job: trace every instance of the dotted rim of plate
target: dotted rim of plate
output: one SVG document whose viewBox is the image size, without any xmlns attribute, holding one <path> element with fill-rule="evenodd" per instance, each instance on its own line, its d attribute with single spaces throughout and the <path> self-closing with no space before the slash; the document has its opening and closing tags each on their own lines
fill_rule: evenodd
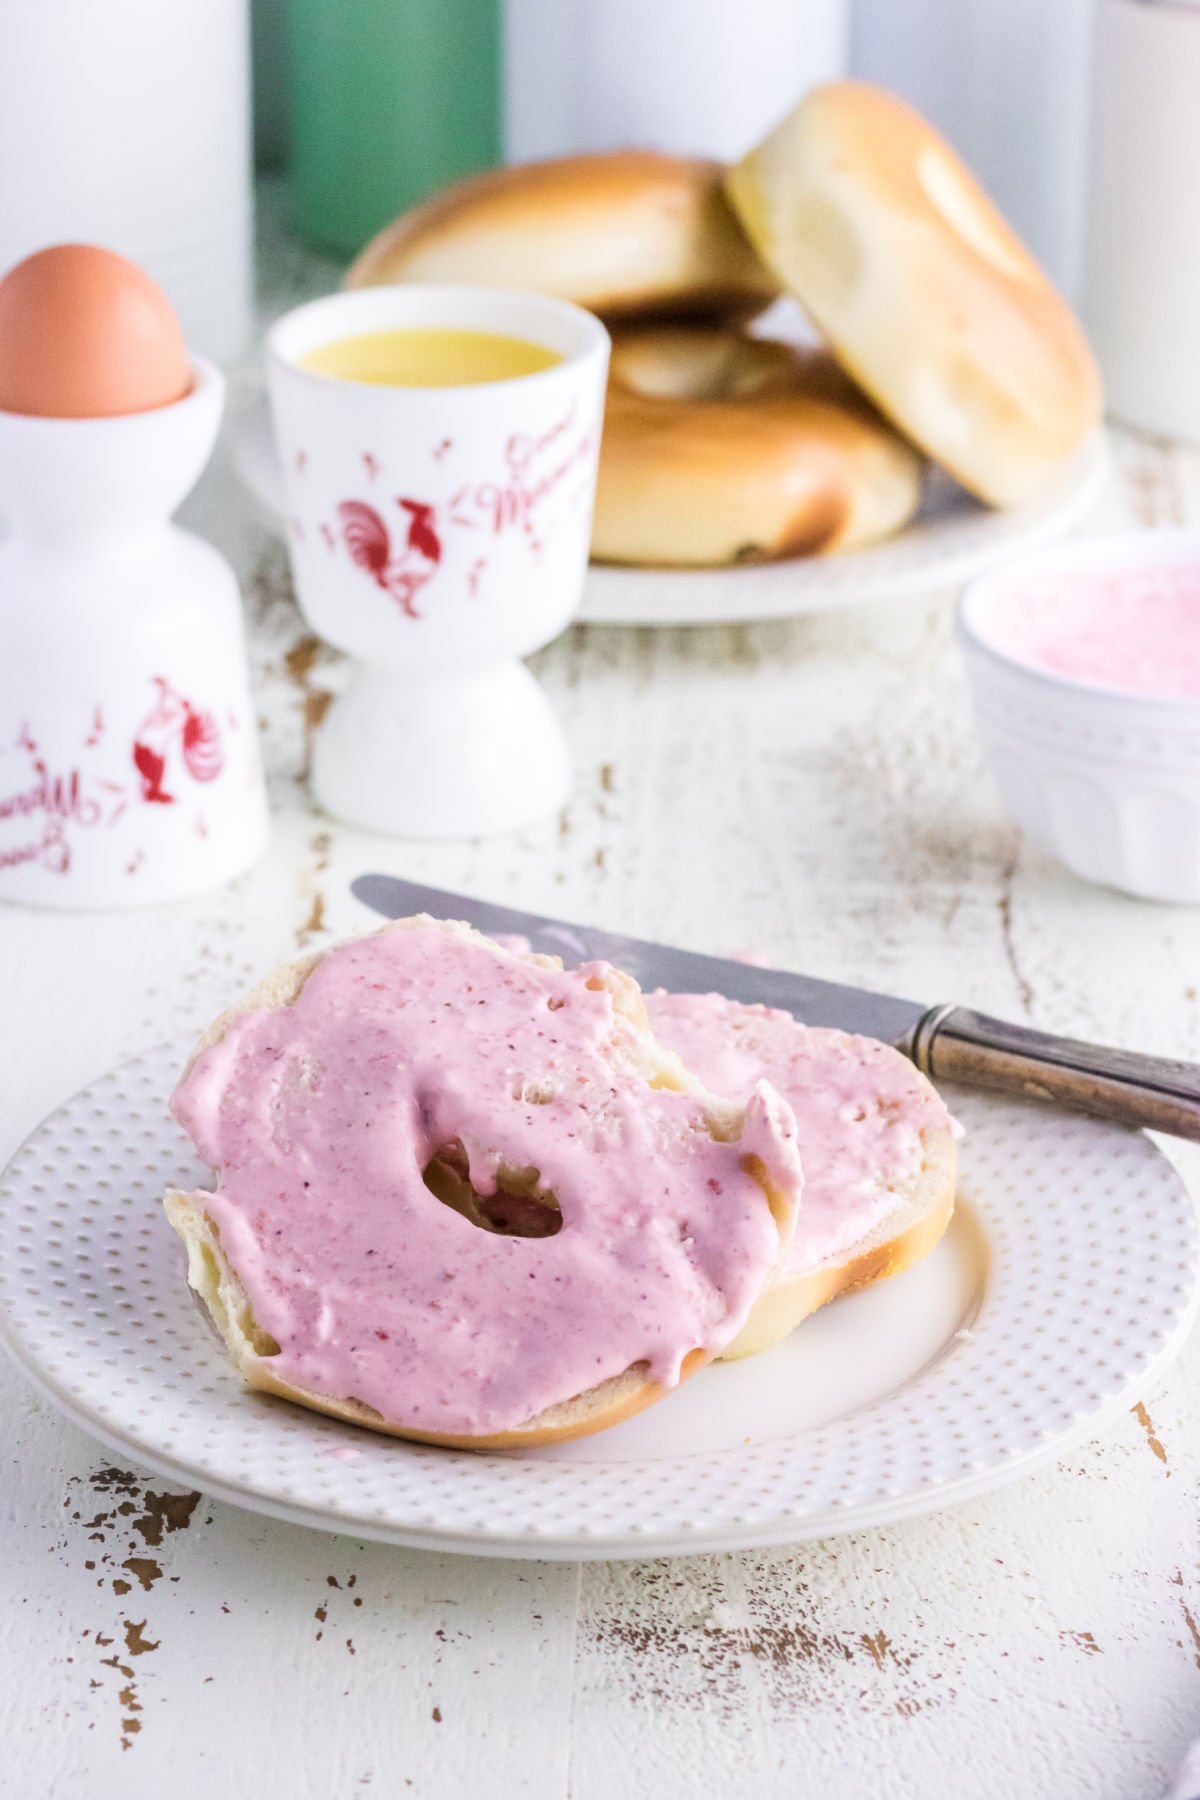
<svg viewBox="0 0 1200 1800">
<path fill-rule="evenodd" d="M 954 1103 L 967 1128 L 959 1183 L 988 1239 L 989 1271 L 977 1318 L 900 1391 L 819 1428 L 761 1444 L 649 1461 L 549 1461 L 534 1453 L 479 1456 L 389 1441 L 245 1391 L 184 1282 L 182 1251 L 160 1208 L 164 1186 L 206 1179 L 165 1105 L 179 1056 L 162 1050 L 123 1066 L 77 1094 L 33 1132 L 0 1181 L 0 1338 L 44 1395 L 111 1448 L 218 1497 L 310 1525 L 408 1544 L 494 1555 L 613 1557 L 799 1541 L 925 1512 L 994 1487 L 1051 1458 L 1130 1404 L 1179 1349 L 1196 1310 L 1200 1264 L 1197 1213 L 1180 1175 L 1145 1135 L 1031 1104 L 962 1093 Z M 387 1452 L 343 1460 L 345 1450 L 368 1443 Z"/>
</svg>

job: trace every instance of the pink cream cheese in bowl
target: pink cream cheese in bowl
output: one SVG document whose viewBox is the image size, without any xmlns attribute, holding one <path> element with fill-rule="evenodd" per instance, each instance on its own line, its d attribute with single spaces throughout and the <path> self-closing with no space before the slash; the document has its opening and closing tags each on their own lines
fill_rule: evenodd
<svg viewBox="0 0 1200 1800">
<path fill-rule="evenodd" d="M 1081 877 L 1148 899 L 1200 903 L 1200 531 L 1141 531 L 1071 543 L 1021 561 L 973 584 L 962 599 L 959 630 L 979 735 L 1009 812 L 1031 839 Z"/>
</svg>

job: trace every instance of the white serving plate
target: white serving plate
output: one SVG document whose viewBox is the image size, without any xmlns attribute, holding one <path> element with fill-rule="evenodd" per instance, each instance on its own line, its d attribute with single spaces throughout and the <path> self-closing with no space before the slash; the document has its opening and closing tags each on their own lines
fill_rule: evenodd
<svg viewBox="0 0 1200 1800">
<path fill-rule="evenodd" d="M 1107 477 L 1108 461 L 1104 435 L 1097 434 L 1054 481 L 1031 501 L 1004 512 L 980 505 L 946 474 L 930 470 L 919 515 L 905 531 L 877 547 L 833 556 L 706 570 L 661 570 L 592 566 L 577 621 L 586 624 L 668 626 L 738 623 L 840 611 L 956 586 L 1012 557 L 1064 535 L 1094 505 Z M 267 521 L 281 530 L 283 513 L 281 478 L 264 397 L 250 393 L 242 396 L 234 428 L 234 457 L 242 479 Z"/>
<path fill-rule="evenodd" d="M 647 1413 L 601 1436 L 552 1450 L 475 1454 L 403 1444 L 245 1390 L 185 1285 L 183 1253 L 159 1205 L 166 1185 L 207 1179 L 165 1105 L 182 1054 L 161 1050 L 105 1076 L 54 1113 L 17 1154 L 0 1185 L 0 1339 L 46 1398 L 117 1454 L 209 1495 L 293 1522 L 401 1544 L 482 1555 L 597 1559 L 749 1547 L 837 1534 L 934 1510 L 1005 1484 L 1094 1433 L 1142 1396 L 1178 1350 L 1196 1311 L 1200 1265 L 1196 1211 L 1177 1172 L 1145 1135 L 1028 1103 L 957 1093 L 952 1104 L 965 1125 L 958 1215 L 938 1250 L 910 1273 L 825 1309 L 769 1354 L 705 1371 Z"/>
</svg>

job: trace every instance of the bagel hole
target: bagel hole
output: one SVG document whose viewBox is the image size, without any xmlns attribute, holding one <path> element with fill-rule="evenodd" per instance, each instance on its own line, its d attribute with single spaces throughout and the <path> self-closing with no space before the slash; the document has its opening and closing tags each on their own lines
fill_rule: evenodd
<svg viewBox="0 0 1200 1800">
<path fill-rule="evenodd" d="M 501 1169 L 494 1194 L 481 1193 L 471 1183 L 468 1154 L 460 1139 L 452 1139 L 440 1148 L 423 1169 L 423 1182 L 437 1200 L 481 1230 L 510 1237 L 543 1238 L 555 1235 L 562 1229 L 562 1214 L 555 1194 L 540 1187 L 540 1173 L 535 1167 Z"/>
<path fill-rule="evenodd" d="M 1005 223 L 994 212 L 990 202 L 976 190 L 972 181 L 936 146 L 926 145 L 917 158 L 916 172 L 924 193 L 941 218 L 972 251 L 1002 274 L 1017 281 L 1028 281 L 1030 271 L 1019 245 L 1012 239 Z"/>
</svg>

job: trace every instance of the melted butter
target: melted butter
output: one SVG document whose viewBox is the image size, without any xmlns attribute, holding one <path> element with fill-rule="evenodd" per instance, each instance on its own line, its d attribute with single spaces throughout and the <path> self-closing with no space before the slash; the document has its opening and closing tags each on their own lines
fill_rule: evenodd
<svg viewBox="0 0 1200 1800">
<path fill-rule="evenodd" d="M 358 383 L 410 387 L 473 385 L 514 379 L 550 369 L 563 361 L 560 355 L 540 345 L 504 334 L 454 329 L 393 329 L 349 336 L 317 347 L 298 359 L 300 367 L 310 372 Z"/>
</svg>

